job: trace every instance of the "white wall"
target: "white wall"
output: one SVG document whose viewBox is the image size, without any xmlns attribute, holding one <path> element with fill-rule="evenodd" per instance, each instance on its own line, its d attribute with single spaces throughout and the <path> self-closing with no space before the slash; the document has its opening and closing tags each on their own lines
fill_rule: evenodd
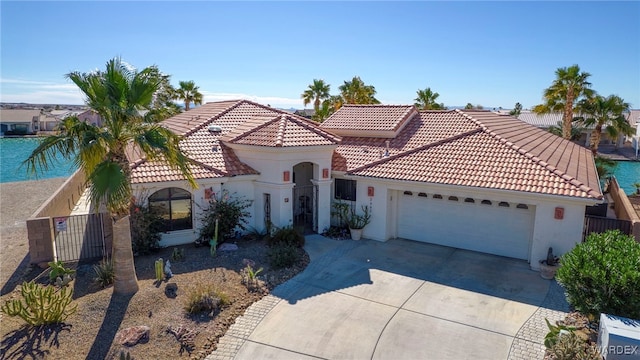
<svg viewBox="0 0 640 360">
<path fill-rule="evenodd" d="M 478 200 L 505 201 L 514 204 L 524 204 L 535 207 L 534 229 L 531 238 L 529 263 L 532 269 L 539 269 L 538 261 L 546 258 L 548 247 L 553 247 L 554 253 L 559 256 L 569 251 L 578 243 L 582 241 L 585 206 L 597 204 L 597 200 L 574 199 L 562 196 L 554 196 L 512 191 L 494 190 L 468 187 L 432 184 L 426 185 L 415 183 L 351 177 L 349 178 L 357 181 L 357 198 L 356 205 L 359 212 L 363 204 L 371 207 L 372 215 L 371 223 L 364 228 L 363 236 L 369 239 L 383 241 L 396 237 L 397 233 L 396 224 L 397 220 L 396 211 L 397 197 L 405 190 L 416 192 L 437 193 L 446 198 L 451 195 L 462 197 L 470 197 Z M 555 207 L 561 207 L 565 210 L 563 220 L 554 219 Z M 374 197 L 367 196 L 367 189 L 370 185 L 374 187 Z M 494 219 L 498 223 L 503 219 Z"/>
</svg>

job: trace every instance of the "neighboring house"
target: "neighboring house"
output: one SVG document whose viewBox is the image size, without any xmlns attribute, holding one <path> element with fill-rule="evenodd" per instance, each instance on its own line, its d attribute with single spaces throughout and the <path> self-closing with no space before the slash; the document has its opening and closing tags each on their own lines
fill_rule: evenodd
<svg viewBox="0 0 640 360">
<path fill-rule="evenodd" d="M 518 119 L 547 131 L 552 126 L 558 126 L 559 121 L 561 124 L 563 115 L 560 113 L 545 114 L 539 115 L 530 111 L 523 111 L 518 117 Z M 628 137 L 621 135 L 616 139 L 611 139 L 607 134 L 603 132 L 601 138 L 600 144 L 614 144 L 618 147 L 621 147 L 625 141 L 631 141 Z M 579 143 L 587 147 L 590 147 L 591 133 L 592 135 L 593 128 L 583 128 L 581 136 L 577 141 Z M 635 123 L 634 121 L 634 116 L 636 120 L 640 114 L 640 110 L 631 110 L 631 112 L 626 115 L 629 122 L 633 127 Z M 577 114 L 573 116 L 578 116 Z"/>
<path fill-rule="evenodd" d="M 41 112 L 41 110 L 19 109 L 0 109 L 0 133 L 4 135 L 9 135 L 13 134 L 17 135 L 32 134 L 40 130 L 40 121 L 44 116 Z"/>
<path fill-rule="evenodd" d="M 193 242 L 198 236 L 201 209 L 206 208 L 210 197 L 224 190 L 252 200 L 250 227 L 263 230 L 267 221 L 279 226 L 296 225 L 320 233 L 331 225 L 331 206 L 334 201 L 349 201 L 358 211 L 363 206 L 371 207 L 372 221 L 363 231 L 366 238 L 383 241 L 393 238 L 404 238 L 528 260 L 536 270 L 551 245 L 556 254 L 564 254 L 582 240 L 585 206 L 601 203 L 603 198 L 592 156 L 589 150 L 511 117 L 486 111 L 417 111 L 414 106 L 367 105 L 345 105 L 320 126 L 303 118 L 245 100 L 210 103 L 165 120 L 164 126 L 182 136 L 181 149 L 193 161 L 191 168 L 200 188 L 191 190 L 182 176 L 162 163 L 132 158 L 132 181 L 136 195 L 146 198 L 150 205 L 163 211 L 167 224 L 161 244 L 165 246 Z"/>
<path fill-rule="evenodd" d="M 101 116 L 95 111 L 90 109 L 79 113 L 76 115 L 80 121 L 96 126 L 101 127 L 103 126 Z"/>
</svg>

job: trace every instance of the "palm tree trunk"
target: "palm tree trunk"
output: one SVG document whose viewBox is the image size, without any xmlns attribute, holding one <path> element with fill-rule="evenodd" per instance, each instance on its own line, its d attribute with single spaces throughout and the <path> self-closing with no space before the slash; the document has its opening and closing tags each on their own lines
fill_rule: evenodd
<svg viewBox="0 0 640 360">
<path fill-rule="evenodd" d="M 599 143 L 601 138 L 602 129 L 602 125 L 598 124 L 592 133 L 591 142 L 591 150 L 594 156 L 596 156 L 598 152 Z"/>
<path fill-rule="evenodd" d="M 189 109 L 190 102 L 185 100 L 185 111 L 188 111 Z"/>
<path fill-rule="evenodd" d="M 573 115 L 573 104 L 574 98 L 573 94 L 569 91 L 567 95 L 566 101 L 563 118 L 563 128 L 562 130 L 563 138 L 569 140 L 571 139 L 571 126 Z"/>
<path fill-rule="evenodd" d="M 128 295 L 136 293 L 139 289 L 134 263 L 133 253 L 131 243 L 130 217 L 128 215 L 114 220 L 113 228 L 112 257 L 114 264 L 115 279 L 114 284 L 114 294 Z"/>
</svg>

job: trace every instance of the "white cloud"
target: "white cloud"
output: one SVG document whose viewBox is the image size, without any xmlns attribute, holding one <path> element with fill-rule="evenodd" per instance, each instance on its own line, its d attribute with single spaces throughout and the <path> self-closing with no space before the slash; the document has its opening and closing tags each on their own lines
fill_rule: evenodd
<svg viewBox="0 0 640 360">
<path fill-rule="evenodd" d="M 75 84 L 71 83 L 61 83 L 1 78 L 0 83 L 2 90 L 0 93 L 0 102 L 18 102 L 44 104 L 84 104 L 83 96 Z M 202 91 L 204 102 L 244 99 L 250 100 L 262 104 L 282 108 L 303 108 L 302 100 L 298 98 L 292 98 L 273 96 L 261 96 L 242 93 L 225 93 Z"/>
</svg>

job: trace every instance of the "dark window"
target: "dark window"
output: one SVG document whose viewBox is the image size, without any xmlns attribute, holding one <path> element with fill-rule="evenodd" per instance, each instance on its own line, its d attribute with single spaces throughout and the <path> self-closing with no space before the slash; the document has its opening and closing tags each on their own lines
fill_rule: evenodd
<svg viewBox="0 0 640 360">
<path fill-rule="evenodd" d="M 472 198 L 465 198 L 464 202 L 467 203 L 475 203 L 475 200 Z"/>
<path fill-rule="evenodd" d="M 156 192 L 149 197 L 149 204 L 150 208 L 158 212 L 164 220 L 164 231 L 171 231 L 188 229 L 192 228 L 191 194 L 187 191 L 179 188 L 166 188 Z"/>
<path fill-rule="evenodd" d="M 500 202 L 499 205 L 501 207 L 510 207 L 509 203 L 505 202 Z"/>
<path fill-rule="evenodd" d="M 458 201 L 458 197 L 454 196 L 450 196 L 449 195 L 448 200 L 454 201 Z"/>
<path fill-rule="evenodd" d="M 525 204 L 518 204 L 516 207 L 519 209 L 528 209 L 528 206 Z"/>
<path fill-rule="evenodd" d="M 419 195 L 417 196 L 422 197 L 427 197 L 427 194 L 423 192 L 421 192 L 417 194 Z"/>
<path fill-rule="evenodd" d="M 356 181 L 352 180 L 340 179 L 335 179 L 335 193 L 334 195 L 335 199 L 354 201 L 356 201 Z"/>
<path fill-rule="evenodd" d="M 483 200 L 482 199 L 481 204 L 488 205 L 492 205 L 492 202 L 489 200 Z"/>
<path fill-rule="evenodd" d="M 410 191 L 404 191 L 404 195 L 408 195 L 411 196 L 414 194 Z"/>
<path fill-rule="evenodd" d="M 442 199 L 442 195 L 438 194 L 434 194 L 433 197 L 435 199 Z"/>
</svg>

